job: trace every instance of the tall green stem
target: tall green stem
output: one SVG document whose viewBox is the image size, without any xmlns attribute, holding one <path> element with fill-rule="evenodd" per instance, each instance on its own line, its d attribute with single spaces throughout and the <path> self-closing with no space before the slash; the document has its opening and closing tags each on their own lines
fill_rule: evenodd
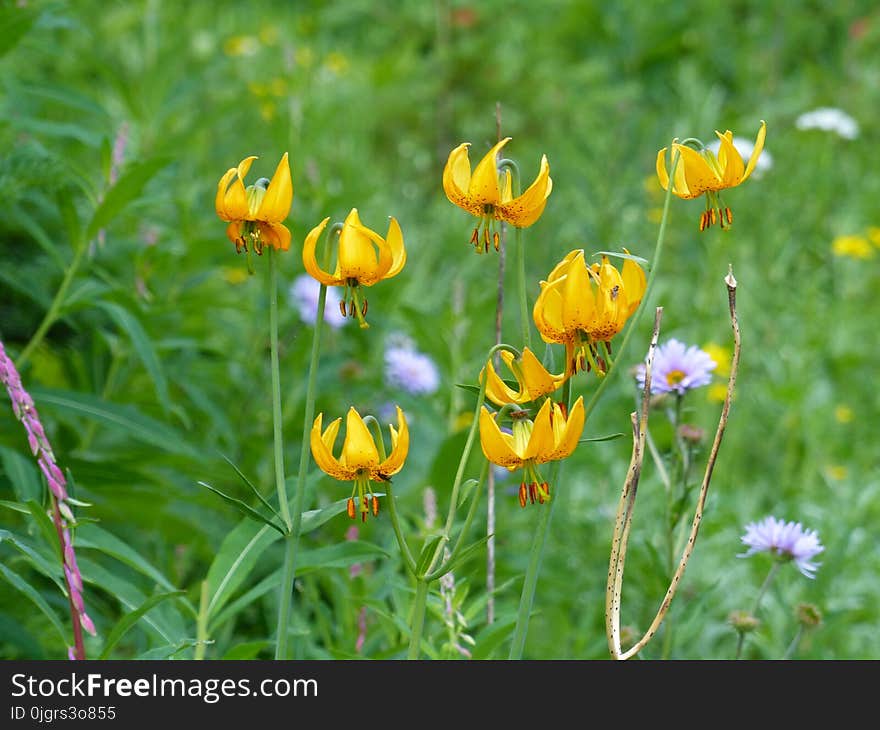
<svg viewBox="0 0 880 730">
<path fill-rule="evenodd" d="M 782 563 L 774 561 L 767 575 L 758 592 L 752 611 L 752 616 L 756 616 L 762 599 Z M 735 659 L 740 659 L 746 632 L 739 630 Z"/>
<path fill-rule="evenodd" d="M 80 240 L 79 245 L 48 310 L 33 336 L 19 355 L 15 364 L 17 368 L 21 369 L 36 348 L 43 340 L 47 332 L 57 319 L 65 300 L 67 292 L 77 272 L 88 247 L 88 243 Z"/>
<path fill-rule="evenodd" d="M 528 346 L 531 350 L 531 344 L 530 333 L 531 335 L 526 286 L 524 238 L 522 229 L 517 226 L 515 235 L 516 241 L 517 253 L 519 298 L 523 347 Z"/>
<path fill-rule="evenodd" d="M 280 513 L 288 532 L 291 527 L 291 520 L 286 490 L 284 470 L 280 375 L 278 344 L 277 267 L 275 248 L 268 247 L 269 270 L 270 363 L 271 375 L 273 431 L 274 471 L 276 489 L 279 502 Z"/>
<path fill-rule="evenodd" d="M 521 659 L 525 643 L 531 611 L 532 607 L 546 539 L 548 532 L 556 499 L 551 499 L 545 509 L 540 509 L 538 523 L 534 534 L 518 610 L 517 621 L 508 658 L 514 660 Z M 558 487 L 562 464 L 562 460 L 553 462 L 550 479 L 550 483 L 554 489 Z M 567 413 L 570 406 L 571 394 L 571 378 L 564 383 L 562 401 L 565 405 Z"/>
<path fill-rule="evenodd" d="M 428 588 L 428 581 L 423 578 L 418 578 L 416 584 L 416 593 L 413 608 L 413 613 L 410 642 L 408 652 L 407 659 L 410 660 L 418 659 L 426 609 L 426 604 Z"/>
<path fill-rule="evenodd" d="M 653 258 L 650 271 L 647 278 L 645 291 L 637 311 L 632 316 L 618 348 L 611 366 L 591 398 L 585 406 L 585 420 L 588 418 L 611 379 L 612 375 L 618 370 L 617 365 L 622 359 L 633 332 L 636 328 L 644 310 L 646 309 L 660 263 L 664 245 L 668 215 L 672 194 L 672 185 L 670 184 L 667 190 Z M 671 163 L 670 179 L 672 179 L 679 160 L 679 153 L 676 152 Z"/>
</svg>

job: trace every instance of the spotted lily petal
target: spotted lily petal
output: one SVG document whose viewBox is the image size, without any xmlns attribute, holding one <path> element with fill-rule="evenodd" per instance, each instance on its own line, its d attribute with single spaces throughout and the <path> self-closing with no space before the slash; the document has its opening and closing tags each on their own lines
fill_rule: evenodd
<svg viewBox="0 0 880 730">
<path fill-rule="evenodd" d="M 544 461 L 564 459 L 571 455 L 575 449 L 581 437 L 585 420 L 585 411 L 582 396 L 579 396 L 570 410 L 567 419 L 562 414 L 562 410 L 554 403 L 553 426 L 554 426 L 553 449 L 543 453 Z"/>
<path fill-rule="evenodd" d="M 497 154 L 507 143 L 511 138 L 507 137 L 495 144 L 485 156 L 479 162 L 472 175 L 468 192 L 469 197 L 476 203 L 493 205 L 499 205 L 501 201 L 497 164 Z"/>
<path fill-rule="evenodd" d="M 543 154 L 539 173 L 534 182 L 519 196 L 500 206 L 499 217 L 517 227 L 527 227 L 533 224 L 542 214 L 549 196 L 552 190 L 552 180 L 549 176 L 549 165 L 546 155 Z"/>
</svg>

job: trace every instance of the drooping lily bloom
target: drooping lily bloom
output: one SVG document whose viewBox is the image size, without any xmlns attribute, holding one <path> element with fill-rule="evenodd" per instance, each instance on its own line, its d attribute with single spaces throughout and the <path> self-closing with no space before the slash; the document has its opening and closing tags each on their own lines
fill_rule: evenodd
<svg viewBox="0 0 880 730">
<path fill-rule="evenodd" d="M 356 316 L 362 328 L 369 327 L 365 320 L 367 301 L 360 291 L 361 286 L 369 287 L 381 280 L 396 276 L 406 263 L 406 253 L 401 229 L 396 219 L 391 216 L 388 232 L 384 238 L 362 224 L 356 208 L 352 208 L 345 220 L 338 235 L 337 261 L 332 274 L 320 267 L 316 258 L 316 245 L 330 218 L 326 218 L 308 234 L 304 243 L 302 258 L 306 271 L 319 282 L 327 286 L 345 286 L 345 293 L 340 308 L 344 316 L 347 308 L 349 316 Z"/>
<path fill-rule="evenodd" d="M 500 406 L 513 403 L 522 405 L 554 392 L 564 383 L 568 376 L 564 373 L 556 375 L 549 372 L 527 346 L 517 359 L 511 351 L 503 350 L 500 354 L 502 360 L 515 376 L 518 384 L 518 390 L 513 389 L 497 374 L 491 359 L 480 373 L 479 382 L 483 383 L 483 378 L 486 377 L 486 398 Z"/>
<path fill-rule="evenodd" d="M 550 499 L 550 485 L 542 479 L 538 470 L 538 465 L 551 461 L 567 458 L 575 450 L 583 430 L 585 415 L 582 395 L 576 400 L 567 418 L 561 405 L 549 399 L 545 400 L 533 421 L 528 418 L 525 411 L 513 412 L 512 433 L 502 431 L 495 418 L 485 406 L 481 410 L 479 423 L 481 447 L 488 460 L 511 471 L 518 469 L 524 470 L 519 492 L 520 505 L 524 508 L 527 501 L 543 503 Z"/>
<path fill-rule="evenodd" d="M 705 146 L 699 151 L 688 145 L 673 142 L 670 162 L 678 152 L 680 158 L 674 172 L 672 193 L 683 199 L 691 199 L 706 194 L 706 209 L 701 216 L 700 225 L 701 231 L 718 221 L 723 229 L 732 224 L 732 213 L 729 207 L 722 208 L 720 197 L 721 190 L 738 186 L 752 174 L 763 149 L 766 135 L 766 123 L 762 121 L 749 161 L 745 163 L 733 142 L 733 134 L 729 129 L 723 134 L 715 130 L 720 143 L 717 155 Z M 656 169 L 660 183 L 664 190 L 670 185 L 666 159 L 668 147 L 657 152 Z"/>
<path fill-rule="evenodd" d="M 608 257 L 603 255 L 601 261 L 590 266 L 586 264 L 583 249 L 577 249 L 570 252 L 553 270 L 546 281 L 540 281 L 541 291 L 533 308 L 533 320 L 544 341 L 564 344 L 566 349 L 566 376 L 594 368 L 601 376 L 606 372 L 610 355 L 610 341 L 623 327 L 629 317 L 635 312 L 645 292 L 646 282 L 644 271 L 632 258 L 626 258 L 620 271 L 610 264 Z M 599 350 L 599 343 L 603 343 L 604 353 Z"/>
<path fill-rule="evenodd" d="M 248 242 L 252 244 L 255 252 L 261 255 L 264 244 L 285 251 L 290 247 L 291 233 L 281 222 L 288 216 L 292 201 L 293 192 L 288 155 L 285 151 L 271 179 L 263 177 L 246 188 L 243 182 L 256 156 L 244 158 L 237 167 L 230 168 L 219 181 L 215 201 L 216 212 L 221 219 L 229 223 L 226 230 L 227 236 L 236 245 L 236 251 L 247 250 Z"/>
<path fill-rule="evenodd" d="M 339 457 L 335 457 L 333 452 L 342 419 L 338 417 L 322 431 L 323 412 L 316 417 L 310 433 L 311 452 L 319 469 L 339 481 L 355 481 L 347 506 L 348 515 L 353 519 L 359 510 L 364 521 L 369 512 L 377 516 L 379 507 L 377 498 L 371 488 L 371 482 L 386 482 L 403 467 L 409 448 L 409 435 L 407 423 L 402 410 L 397 406 L 397 428 L 389 424 L 391 439 L 391 453 L 385 459 L 383 443 L 378 447 L 369 429 L 357 411 L 352 406 L 346 416 L 346 433 Z"/>
<path fill-rule="evenodd" d="M 478 163 L 472 174 L 468 151 L 469 143 L 463 143 L 451 151 L 443 172 L 443 188 L 450 201 L 480 219 L 480 223 L 475 227 L 471 240 L 479 253 L 481 248 L 488 252 L 490 238 L 498 251 L 501 234 L 495 228 L 496 222 L 503 221 L 520 228 L 531 226 L 541 216 L 552 189 L 552 180 L 549 175 L 549 165 L 546 155 L 542 156 L 539 173 L 533 183 L 520 195 L 513 197 L 511 170 L 506 168 L 500 180 L 496 159 L 499 152 L 511 138 L 507 137 L 496 144 Z"/>
</svg>

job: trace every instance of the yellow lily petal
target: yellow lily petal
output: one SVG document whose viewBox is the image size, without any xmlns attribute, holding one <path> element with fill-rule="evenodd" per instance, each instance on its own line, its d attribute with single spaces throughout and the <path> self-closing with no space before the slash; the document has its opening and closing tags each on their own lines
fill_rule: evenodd
<svg viewBox="0 0 880 730">
<path fill-rule="evenodd" d="M 323 414 L 321 412 L 314 421 L 310 434 L 310 442 L 313 458 L 320 469 L 332 477 L 343 481 L 355 479 L 356 470 L 349 468 L 334 457 L 332 451 L 341 421 L 341 417 L 331 423 L 323 434 L 321 430 Z"/>
<path fill-rule="evenodd" d="M 246 220 L 249 212 L 247 196 L 242 180 L 238 177 L 236 168 L 230 168 L 223 176 L 219 182 L 215 201 L 215 207 L 219 217 L 224 221 Z"/>
<path fill-rule="evenodd" d="M 573 261 L 560 291 L 562 299 L 562 325 L 564 330 L 569 331 L 579 329 L 588 330 L 591 323 L 596 315 L 597 303 L 594 291 L 595 287 L 587 271 L 582 252 Z"/>
<path fill-rule="evenodd" d="M 501 195 L 499 187 L 499 180 L 496 156 L 501 149 L 512 138 L 508 137 L 495 144 L 491 149 L 479 162 L 472 175 L 468 192 L 468 197 L 475 203 L 497 205 L 501 203 Z"/>
<path fill-rule="evenodd" d="M 479 423 L 481 447 L 486 458 L 493 463 L 510 469 L 522 466 L 523 460 L 516 453 L 513 448 L 513 437 L 502 432 L 487 408 L 483 407 L 480 413 Z"/>
<path fill-rule="evenodd" d="M 407 258 L 402 231 L 396 219 L 393 217 L 390 218 L 389 229 L 386 238 L 386 242 L 391 253 L 392 257 L 392 264 L 383 277 L 387 279 L 397 275 L 405 265 Z"/>
<path fill-rule="evenodd" d="M 715 131 L 721 143 L 718 152 L 718 161 L 722 172 L 721 187 L 733 187 L 740 184 L 742 180 L 745 166 L 741 156 L 733 143 L 733 133 L 728 129 L 723 135 Z"/>
<path fill-rule="evenodd" d="M 342 449 L 342 456 L 347 467 L 354 469 L 373 469 L 379 464 L 379 456 L 374 440 L 362 418 L 353 407 L 349 408 L 346 420 L 346 433 Z"/>
<path fill-rule="evenodd" d="M 554 268 L 547 277 L 547 282 L 551 283 L 564 276 L 566 276 L 572 264 L 579 256 L 584 257 L 584 249 L 576 249 L 569 252 Z"/>
<path fill-rule="evenodd" d="M 260 230 L 261 239 L 265 245 L 271 246 L 277 250 L 287 251 L 290 247 L 291 235 L 289 229 L 281 223 L 273 222 L 261 222 L 258 223 Z"/>
<path fill-rule="evenodd" d="M 673 192 L 681 198 L 690 199 L 699 196 L 707 191 L 718 190 L 720 186 L 720 178 L 702 155 L 690 147 L 682 145 L 676 145 L 681 155 L 681 160 L 679 165 L 682 169 L 687 188 L 687 193 L 674 189 Z"/>
<path fill-rule="evenodd" d="M 409 444 L 409 435 L 408 426 L 403 412 L 401 408 L 396 406 L 398 426 L 396 431 L 393 426 L 389 426 L 391 434 L 392 446 L 392 450 L 389 456 L 374 470 L 376 474 L 382 477 L 387 477 L 399 472 L 403 465 L 408 454 Z"/>
<path fill-rule="evenodd" d="M 561 343 L 568 340 L 562 318 L 563 305 L 562 288 L 567 280 L 567 276 L 550 283 L 542 283 L 541 291 L 533 308 L 533 319 L 538 330 L 545 342 L 554 342 Z"/>
<path fill-rule="evenodd" d="M 540 397 L 554 392 L 565 380 L 565 376 L 556 376 L 548 372 L 538 358 L 529 348 L 525 347 L 523 351 L 520 365 L 523 377 L 523 385 L 529 400 L 535 400 Z"/>
<path fill-rule="evenodd" d="M 239 179 L 243 181 L 249 171 L 254 160 L 259 158 L 256 156 L 250 156 L 243 159 L 239 164 L 237 168 L 238 175 Z"/>
<path fill-rule="evenodd" d="M 319 282 L 327 286 L 340 285 L 344 284 L 344 280 L 332 276 L 318 265 L 315 255 L 315 251 L 317 243 L 330 218 L 326 217 L 320 224 L 312 229 L 307 236 L 304 243 L 302 255 L 303 262 L 306 272 Z"/>
<path fill-rule="evenodd" d="M 575 449 L 582 434 L 585 420 L 585 411 L 583 401 L 583 396 L 579 396 L 570 411 L 561 434 L 556 437 L 553 449 L 546 454 L 546 461 L 557 460 L 567 458 Z M 558 413 L 554 415 L 554 419 L 562 419 L 561 408 Z"/>
<path fill-rule="evenodd" d="M 361 223 L 356 208 L 353 208 L 347 216 L 340 234 L 338 254 L 338 274 L 343 279 L 353 278 L 363 285 L 371 286 L 381 279 L 391 266 L 393 260 L 391 252 L 384 239 Z M 379 250 L 378 260 L 374 246 Z"/>
<path fill-rule="evenodd" d="M 549 398 L 545 399 L 534 420 L 534 424 L 526 451 L 523 455 L 524 459 L 534 459 L 538 463 L 542 463 L 548 460 L 545 456 L 553 451 L 554 447 L 553 429 L 551 424 L 552 402 Z"/>
<path fill-rule="evenodd" d="M 527 227 L 533 224 L 540 216 L 545 208 L 547 199 L 552 191 L 552 180 L 549 176 L 549 164 L 545 155 L 543 154 L 539 173 L 534 182 L 518 197 L 500 206 L 500 218 L 518 227 Z"/>
<path fill-rule="evenodd" d="M 657 175 L 661 186 L 664 190 L 668 190 L 669 178 L 666 163 L 666 153 L 668 148 L 664 147 L 657 154 L 655 165 Z"/>
<path fill-rule="evenodd" d="M 476 216 L 481 216 L 483 212 L 482 204 L 474 201 L 469 196 L 469 192 L 471 180 L 471 168 L 468 153 L 469 143 L 462 143 L 451 152 L 443 171 L 443 187 L 449 201 Z"/>
<path fill-rule="evenodd" d="M 747 179 L 752 173 L 756 165 L 764 146 L 766 134 L 766 122 L 762 120 L 761 125 L 758 132 L 753 150 L 744 172 L 740 181 L 741 182 Z"/>
<path fill-rule="evenodd" d="M 255 219 L 268 222 L 279 223 L 288 216 L 292 201 L 293 191 L 287 151 L 285 152 L 275 171 L 257 212 Z"/>
<path fill-rule="evenodd" d="M 485 397 L 497 405 L 502 406 L 509 403 L 521 403 L 522 391 L 514 391 L 500 378 L 495 369 L 492 360 L 490 359 L 480 373 L 478 382 L 482 383 L 485 377 L 486 381 Z M 509 366 L 513 359 L 513 354 L 507 351 L 502 351 L 501 356 Z"/>
<path fill-rule="evenodd" d="M 633 314 L 640 303 L 646 288 L 646 276 L 644 271 L 638 263 L 631 259 L 625 259 L 622 267 L 621 276 L 623 283 L 623 289 L 626 299 L 626 313 L 627 317 Z M 628 254 L 631 253 L 624 247 L 624 252 Z"/>
</svg>

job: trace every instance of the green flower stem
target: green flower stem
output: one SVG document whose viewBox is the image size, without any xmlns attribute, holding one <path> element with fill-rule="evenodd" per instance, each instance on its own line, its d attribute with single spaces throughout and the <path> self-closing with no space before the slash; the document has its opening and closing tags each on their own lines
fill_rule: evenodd
<svg viewBox="0 0 880 730">
<path fill-rule="evenodd" d="M 521 228 L 516 227 L 515 234 L 517 253 L 519 298 L 523 347 L 528 346 L 531 350 L 531 331 L 526 287 L 524 234 Z"/>
<path fill-rule="evenodd" d="M 516 625 L 509 654 L 509 659 L 516 660 L 521 659 L 524 647 L 545 543 L 556 499 L 552 499 L 544 509 L 539 509 L 538 523 L 534 534 L 518 610 Z M 551 470 L 550 483 L 555 490 L 558 486 L 563 462 L 559 460 L 554 462 Z M 569 412 L 571 397 L 571 381 L 569 377 L 563 386 L 562 401 L 566 407 L 566 412 Z"/>
<path fill-rule="evenodd" d="M 463 479 L 464 471 L 471 452 L 478 428 L 480 411 L 485 400 L 486 378 L 483 378 L 481 384 L 469 433 L 459 463 L 452 489 L 449 511 L 442 535 L 444 539 L 439 540 L 428 566 L 422 575 L 415 575 L 417 583 L 417 592 L 412 614 L 410 643 L 408 659 L 418 659 L 419 647 L 424 619 L 428 583 L 447 572 L 442 566 L 438 571 L 437 565 L 443 553 L 443 549 L 449 542 L 458 503 L 459 493 Z M 490 349 L 486 358 L 487 363 L 500 350 L 514 350 L 507 344 L 498 344 Z M 473 503 L 464 527 L 465 533 L 475 512 Z M 401 534 L 395 530 L 399 542 L 404 545 Z M 455 547 L 461 544 L 461 535 Z M 479 494 L 475 494 L 474 498 L 475 502 Z M 450 565 L 448 560 L 445 565 Z"/>
<path fill-rule="evenodd" d="M 293 514 L 290 515 L 283 478 L 279 490 L 279 497 L 282 515 L 288 530 L 285 540 L 285 553 L 282 573 L 275 660 L 287 659 L 288 627 L 295 574 L 296 556 L 301 525 L 305 493 L 305 484 L 310 452 L 310 431 L 314 417 L 316 385 L 324 320 L 327 286 L 321 283 L 320 287 L 309 367 L 300 455 L 295 492 L 293 499 Z M 330 239 L 342 229 L 342 223 L 334 223 L 328 231 L 325 253 L 325 265 L 330 256 Z M 277 368 L 277 317 L 276 313 L 274 339 L 274 367 Z M 273 272 L 272 301 L 275 302 L 274 268 L 269 269 Z M 278 390 L 278 417 L 280 421 L 280 390 Z M 280 423 L 278 423 L 275 429 L 280 436 Z M 273 384 L 276 379 L 273 371 Z"/>
<path fill-rule="evenodd" d="M 441 565 L 434 570 L 424 575 L 425 579 L 430 581 L 441 577 L 449 571 L 449 566 L 453 564 L 466 537 L 476 514 L 483 485 L 486 481 L 489 473 L 489 462 L 485 461 L 473 495 L 471 499 L 471 504 L 463 526 L 447 560 Z"/>
<path fill-rule="evenodd" d="M 88 248 L 88 242 L 80 241 L 73 258 L 52 301 L 49 309 L 34 334 L 19 355 L 15 364 L 20 371 L 36 348 L 40 345 L 48 331 L 58 318 L 69 288 L 79 268 L 83 258 Z"/>
<path fill-rule="evenodd" d="M 756 616 L 762 599 L 779 569 L 781 562 L 774 561 L 758 592 L 751 614 L 752 616 Z M 735 659 L 740 660 L 745 637 L 745 632 L 739 631 L 737 646 L 736 650 Z"/>
<path fill-rule="evenodd" d="M 522 344 L 531 348 L 531 336 L 526 285 L 524 239 L 522 228 L 515 226 L 515 234 L 517 253 L 517 269 L 521 323 Z M 520 193 L 520 172 L 517 163 L 511 159 L 505 158 L 498 162 L 498 171 L 507 170 L 511 173 L 511 194 L 516 198 Z"/>
<path fill-rule="evenodd" d="M 797 631 L 782 658 L 784 660 L 790 660 L 794 656 L 804 632 L 804 626 L 800 625 Z"/>
<path fill-rule="evenodd" d="M 288 533 L 291 528 L 291 519 L 286 491 L 284 471 L 280 381 L 280 372 L 278 350 L 278 315 L 277 292 L 277 272 L 276 253 L 274 247 L 268 247 L 269 269 L 270 364 L 271 374 L 273 431 L 274 471 L 276 488 L 281 516 Z"/>
<path fill-rule="evenodd" d="M 659 266 L 664 246 L 668 215 L 672 194 L 672 185 L 670 184 L 667 189 L 651 268 L 647 278 L 645 291 L 639 306 L 628 324 L 611 366 L 600 382 L 598 387 L 585 407 L 585 420 L 588 418 L 611 379 L 618 369 L 617 365 L 622 359 L 633 332 L 636 328 L 642 315 L 648 304 L 649 298 Z M 672 160 L 669 176 L 672 181 L 678 163 L 680 154 L 676 152 Z"/>
<path fill-rule="evenodd" d="M 204 660 L 206 651 L 208 638 L 209 598 L 209 589 L 207 581 L 202 581 L 201 585 L 199 611 L 197 617 L 197 624 L 196 643 L 194 655 L 194 660 Z"/>
<path fill-rule="evenodd" d="M 412 610 L 411 633 L 407 659 L 412 660 L 418 659 L 425 617 L 428 588 L 428 581 L 424 578 L 418 578 L 416 584 L 416 592 Z"/>
<path fill-rule="evenodd" d="M 386 492 L 386 500 L 391 518 L 392 526 L 407 567 L 410 572 L 415 574 L 416 564 L 409 547 L 404 538 L 397 513 L 391 479 L 384 484 Z M 387 453 L 382 435 L 381 426 L 376 418 L 370 414 L 362 418 L 364 422 L 373 431 L 380 462 L 385 461 Z"/>
</svg>

